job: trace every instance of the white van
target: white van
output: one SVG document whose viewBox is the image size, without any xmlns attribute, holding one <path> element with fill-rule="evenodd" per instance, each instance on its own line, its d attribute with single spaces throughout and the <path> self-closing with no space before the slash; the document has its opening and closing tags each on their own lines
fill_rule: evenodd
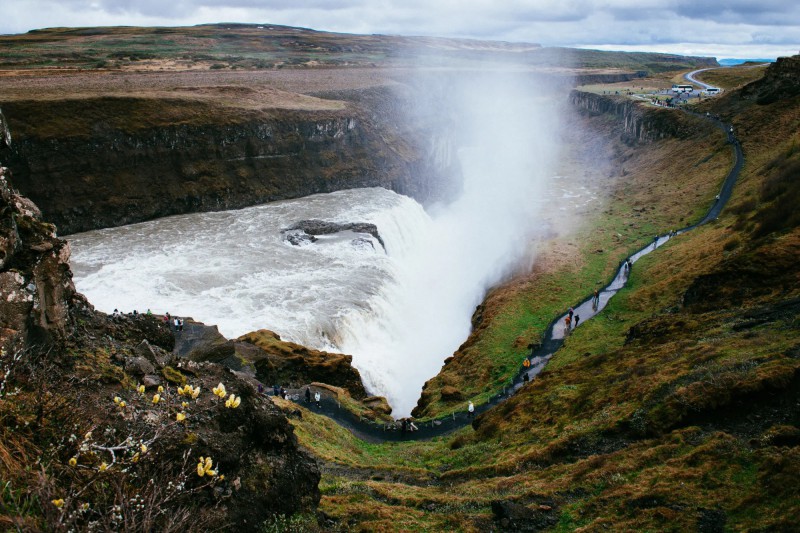
<svg viewBox="0 0 800 533">
<path fill-rule="evenodd" d="M 714 87 L 710 87 L 706 89 L 705 89 L 704 93 L 711 96 L 711 95 L 715 95 L 720 94 L 721 90 L 720 88 Z"/>
</svg>

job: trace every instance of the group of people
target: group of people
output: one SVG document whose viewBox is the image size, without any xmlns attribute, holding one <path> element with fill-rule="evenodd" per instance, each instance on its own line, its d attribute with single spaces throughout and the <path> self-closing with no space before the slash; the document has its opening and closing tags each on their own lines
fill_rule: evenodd
<svg viewBox="0 0 800 533">
<path fill-rule="evenodd" d="M 164 316 L 164 320 L 165 324 L 169 327 L 174 327 L 174 331 L 178 332 L 179 331 L 183 331 L 184 324 L 183 320 L 177 317 L 173 317 L 172 318 L 168 311 Z"/>
<path fill-rule="evenodd" d="M 274 397 L 280 397 L 285 400 L 286 399 L 290 399 L 289 391 L 283 386 L 276 385 L 272 385 L 272 392 Z M 306 404 L 310 404 L 312 399 L 312 395 L 310 387 L 306 386 L 304 393 Z M 317 407 L 321 409 L 321 395 L 319 391 L 316 391 L 313 395 L 314 401 Z M 257 390 L 259 394 L 267 394 L 263 385 L 264 384 L 258 383 Z M 291 399 L 298 399 L 298 397 L 296 396 Z"/>
<path fill-rule="evenodd" d="M 112 319 L 116 321 L 121 319 L 125 317 L 131 317 L 136 318 L 140 316 L 140 313 L 135 309 L 130 313 L 124 313 L 120 312 L 116 307 L 111 314 Z M 147 315 L 152 315 L 151 311 L 148 308 Z"/>
<path fill-rule="evenodd" d="M 575 328 L 578 326 L 580 319 L 579 315 L 575 314 L 574 309 L 570 307 L 566 316 L 565 317 L 565 334 L 569 333 L 570 330 Z"/>
<path fill-rule="evenodd" d="M 413 432 L 419 430 L 418 425 L 414 424 L 413 419 L 409 418 L 404 418 L 400 420 L 400 429 L 402 434 L 405 434 L 407 432 Z"/>
</svg>

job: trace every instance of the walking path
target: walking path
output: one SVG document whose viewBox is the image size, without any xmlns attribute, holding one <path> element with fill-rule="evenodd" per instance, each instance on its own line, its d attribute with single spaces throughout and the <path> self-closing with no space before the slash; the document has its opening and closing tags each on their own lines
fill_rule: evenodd
<svg viewBox="0 0 800 533">
<path fill-rule="evenodd" d="M 343 408 L 335 399 L 323 394 L 319 407 L 313 401 L 307 406 L 301 390 L 289 390 L 290 398 L 319 414 L 329 417 L 361 439 L 372 442 L 419 440 L 428 439 L 443 435 L 469 424 L 472 419 L 466 411 L 421 423 L 415 421 L 419 429 L 413 432 L 402 432 L 399 424 L 387 425 L 373 422 L 358 416 Z M 566 313 L 553 320 L 548 327 L 541 345 L 532 349 L 527 359 L 530 363 L 529 367 L 521 366 L 517 373 L 503 390 L 492 396 L 485 404 L 475 405 L 475 416 L 487 411 L 516 393 L 525 383 L 523 376 L 527 373 L 531 381 L 542 371 L 552 356 L 564 343 Z M 698 222 L 669 234 L 659 236 L 652 242 L 629 257 L 631 264 L 635 264 L 640 258 L 666 243 L 672 238 L 716 219 L 729 199 L 743 165 L 743 155 L 741 147 L 730 126 L 713 117 L 696 115 L 711 121 L 725 132 L 734 151 L 735 161 L 724 182 L 717 198 L 704 217 Z M 598 293 L 597 303 L 593 294 L 574 307 L 574 314 L 581 316 L 580 325 L 603 311 L 611 298 L 627 283 L 629 271 L 623 262 L 612 281 Z M 188 350 L 192 341 L 202 339 L 203 333 L 190 330 L 184 334 L 176 346 L 182 351 Z"/>
</svg>

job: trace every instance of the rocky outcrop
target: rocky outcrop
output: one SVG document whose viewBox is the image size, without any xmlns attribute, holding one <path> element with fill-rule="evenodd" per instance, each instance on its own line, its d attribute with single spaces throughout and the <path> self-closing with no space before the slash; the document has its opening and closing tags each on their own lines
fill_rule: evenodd
<svg viewBox="0 0 800 533">
<path fill-rule="evenodd" d="M 686 117 L 669 109 L 653 107 L 647 107 L 643 102 L 637 102 L 623 96 L 601 95 L 575 90 L 570 93 L 570 103 L 580 111 L 594 115 L 609 114 L 617 117 L 620 123 L 620 136 L 626 143 L 647 143 L 670 137 L 679 138 L 687 138 L 697 133 L 698 124 L 688 123 Z"/>
<path fill-rule="evenodd" d="M 346 389 L 354 399 L 362 399 L 368 396 L 359 373 L 352 365 L 352 356 L 315 350 L 290 342 L 282 341 L 276 333 L 268 330 L 259 330 L 237 338 L 237 349 L 241 352 L 243 348 L 240 343 L 249 345 L 258 349 L 261 353 L 260 357 L 251 351 L 249 359 L 254 361 L 256 376 L 260 381 L 269 385 L 280 384 L 296 387 L 313 382 L 320 382 Z"/>
<path fill-rule="evenodd" d="M 328 235 L 346 231 L 351 231 L 355 233 L 363 233 L 368 234 L 375 238 L 385 250 L 385 244 L 379 233 L 377 225 L 369 223 L 338 223 L 319 220 L 305 220 L 296 223 L 281 231 L 287 239 L 293 244 L 300 244 L 296 241 L 304 241 L 303 235 L 308 236 L 310 241 L 314 242 L 314 236 L 321 235 Z M 299 237 L 296 232 L 303 232 Z"/>
<path fill-rule="evenodd" d="M 11 102 L 3 107 L 15 140 L 13 147 L 0 148 L 0 156 L 15 172 L 14 186 L 40 206 L 46 218 L 56 224 L 61 234 L 127 224 L 179 213 L 222 210 L 350 188 L 381 186 L 423 201 L 440 196 L 441 177 L 454 160 L 452 153 L 443 160 L 428 153 L 434 149 L 425 131 L 396 115 L 400 110 L 359 95 L 358 100 L 347 103 L 340 109 L 309 111 L 279 110 L 251 111 L 169 99 L 106 97 L 79 100 Z M 385 99 L 397 98 L 386 91 L 379 93 Z"/>
<path fill-rule="evenodd" d="M 800 92 L 800 54 L 789 57 L 781 57 L 768 67 L 763 77 L 743 87 L 739 94 L 741 98 L 755 100 L 760 105 L 767 105 L 780 100 L 797 96 Z"/>
<path fill-rule="evenodd" d="M 359 373 L 352 365 L 352 356 L 315 350 L 295 343 L 283 341 L 277 333 L 264 329 L 249 333 L 234 340 L 226 339 L 215 326 L 210 326 L 185 318 L 183 331 L 177 333 L 173 354 L 181 360 L 196 362 L 213 362 L 253 378 L 268 386 L 276 384 L 292 388 L 298 388 L 309 383 L 318 382 L 345 389 L 350 396 L 358 400 L 368 397 Z"/>
<path fill-rule="evenodd" d="M 0 167 L 0 347 L 7 348 L 11 346 L 62 340 L 67 336 L 70 319 L 70 308 L 75 305 L 86 305 L 85 300 L 76 294 L 69 266 L 70 249 L 67 242 L 56 238 L 54 226 L 42 221 L 40 212 L 34 204 L 11 189 L 6 179 L 9 170 Z"/>
<path fill-rule="evenodd" d="M 3 149 L 10 148 L 11 144 L 11 135 L 9 127 L 1 109 L 0 110 L 0 150 Z"/>
</svg>

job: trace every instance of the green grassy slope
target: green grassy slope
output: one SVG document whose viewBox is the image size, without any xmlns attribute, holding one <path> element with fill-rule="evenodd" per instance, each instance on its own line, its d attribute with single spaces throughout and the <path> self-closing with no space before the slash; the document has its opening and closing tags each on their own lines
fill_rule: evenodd
<svg viewBox="0 0 800 533">
<path fill-rule="evenodd" d="M 747 159 L 742 177 L 729 206 L 717 222 L 677 238 L 636 264 L 629 287 L 619 293 L 602 315 L 578 329 L 540 377 L 503 405 L 478 418 L 475 427 L 439 441 L 377 445 L 361 443 L 310 413 L 294 421 L 302 442 L 323 460 L 322 507 L 335 529 L 429 531 L 445 528 L 462 531 L 484 531 L 492 527 L 522 525 L 560 531 L 628 530 L 649 531 L 722 530 L 792 530 L 800 513 L 800 408 L 800 273 L 800 226 L 795 214 L 798 197 L 800 100 L 796 97 L 762 106 L 745 99 L 707 104 L 734 112 Z M 641 186 L 648 182 L 650 157 L 626 161 L 627 178 Z M 686 165 L 685 146 L 658 146 L 666 151 L 664 171 L 678 171 Z M 657 209 L 668 209 L 670 196 L 653 197 Z M 614 213 L 625 206 L 618 197 L 608 208 Z M 702 194 L 692 205 L 704 206 Z"/>
</svg>

